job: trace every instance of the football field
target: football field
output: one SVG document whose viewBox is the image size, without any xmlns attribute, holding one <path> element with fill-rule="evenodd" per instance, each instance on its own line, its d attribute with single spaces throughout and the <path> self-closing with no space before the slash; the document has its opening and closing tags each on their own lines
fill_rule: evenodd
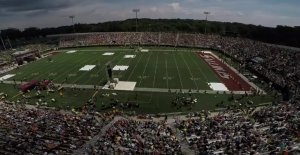
<svg viewBox="0 0 300 155">
<path fill-rule="evenodd" d="M 220 72 L 222 68 L 231 71 L 223 65 L 214 66 L 218 61 L 207 58 L 211 56 L 203 54 L 202 58 L 196 50 L 165 48 L 151 49 L 147 52 L 137 52 L 133 49 L 118 47 L 108 48 L 110 47 L 83 47 L 85 48 L 62 49 L 50 54 L 51 61 L 46 58 L 30 63 L 19 68 L 1 75 L 0 77 L 15 75 L 3 81 L 11 84 L 0 84 L 0 93 L 7 93 L 9 101 L 16 101 L 19 97 L 18 91 L 13 84 L 12 80 L 27 82 L 33 80 L 53 79 L 54 83 L 59 84 L 63 82 L 68 84 L 87 85 L 93 87 L 93 85 L 99 85 L 104 86 L 107 82 L 106 63 L 112 61 L 112 67 L 119 66 L 119 68 L 113 71 L 114 76 L 119 78 L 122 81 L 129 81 L 136 82 L 135 88 L 164 88 L 163 91 L 151 91 L 151 89 L 129 91 L 111 90 L 101 90 L 97 95 L 97 103 L 105 103 L 105 108 L 97 106 L 98 111 L 109 110 L 109 104 L 114 98 L 124 103 L 129 100 L 135 103 L 139 103 L 140 107 L 134 109 L 137 112 L 144 113 L 155 113 L 186 112 L 204 110 L 217 110 L 221 108 L 215 105 L 224 100 L 228 105 L 230 102 L 230 94 L 217 93 L 215 92 L 211 94 L 199 93 L 193 90 L 211 90 L 208 83 L 227 83 L 226 87 L 237 90 L 235 80 L 223 78 L 216 70 Z M 64 108 L 68 106 L 77 107 L 83 106 L 85 102 L 95 94 L 95 90 L 91 89 L 83 90 L 77 90 L 75 96 L 73 91 L 67 88 L 64 97 L 60 97 L 59 92 L 55 92 L 48 96 L 44 96 L 43 100 L 47 101 L 49 106 Z M 172 106 L 171 101 L 178 97 L 189 97 L 198 98 L 198 103 L 194 105 L 192 109 L 186 107 L 180 108 Z M 272 96 L 269 95 L 260 97 L 258 96 L 251 98 L 255 105 L 263 103 L 270 102 L 274 100 Z M 192 94 L 182 93 L 166 92 L 168 88 L 177 90 L 182 89 L 193 89 Z M 34 104 L 39 98 L 33 97 L 30 104 Z M 35 96 L 35 90 L 26 95 Z M 55 98 L 58 102 L 51 102 L 51 98 Z M 247 102 L 247 98 L 238 102 Z M 120 70 L 127 65 L 128 69 Z M 128 112 L 133 109 L 123 109 Z M 235 79 L 239 81 L 237 73 Z M 101 94 L 109 94 L 105 97 Z"/>
<path fill-rule="evenodd" d="M 34 79 L 38 80 L 51 79 L 56 83 L 60 83 L 64 82 L 68 84 L 87 85 L 103 85 L 107 82 L 106 69 L 105 65 L 108 61 L 112 61 L 112 66 L 128 66 L 127 70 L 114 70 L 113 73 L 120 81 L 131 81 L 136 82 L 136 87 L 145 88 L 185 89 L 206 90 L 211 90 L 207 83 L 210 82 L 217 82 L 221 83 L 220 79 L 216 75 L 206 63 L 197 55 L 196 51 L 187 50 L 161 49 L 150 49 L 149 52 L 136 52 L 135 49 L 117 48 L 90 47 L 88 48 L 82 48 L 58 50 L 59 53 L 51 56 L 52 61 L 50 63 L 47 58 L 42 59 L 33 63 L 28 64 L 5 74 L 15 74 L 15 76 L 6 80 L 11 82 L 14 78 L 17 81 L 25 80 L 29 81 Z M 83 71 L 79 69 L 91 64 L 94 68 Z M 67 52 L 72 50 L 76 50 L 76 52 L 72 53 Z M 124 58 L 127 56 L 134 56 L 134 58 Z M 112 53 L 112 55 L 103 55 L 106 53 Z"/>
</svg>

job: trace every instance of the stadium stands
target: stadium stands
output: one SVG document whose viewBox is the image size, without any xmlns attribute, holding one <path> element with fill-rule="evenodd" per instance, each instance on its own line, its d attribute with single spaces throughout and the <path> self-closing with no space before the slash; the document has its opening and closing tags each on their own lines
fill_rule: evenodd
<svg viewBox="0 0 300 155">
<path fill-rule="evenodd" d="M 0 74 L 3 73 L 4 73 L 16 68 L 15 61 L 13 57 L 12 56 L 13 53 L 17 51 L 22 51 L 27 50 L 31 51 L 38 50 L 42 53 L 49 50 L 54 49 L 58 46 L 57 45 L 51 44 L 31 44 L 29 45 L 23 46 L 15 49 L 5 50 L 7 51 L 0 52 Z"/>
<path fill-rule="evenodd" d="M 298 119 L 294 114 L 298 115 L 299 104 L 295 105 L 287 104 L 289 105 L 283 104 L 282 105 L 266 107 L 254 112 L 251 117 L 245 117 L 244 113 L 226 113 L 226 115 L 220 115 L 213 117 L 207 117 L 203 116 L 202 119 L 185 120 L 177 122 L 177 126 L 181 133 L 186 139 L 191 149 L 195 150 L 199 154 L 272 154 L 276 154 L 280 153 L 280 149 L 285 148 L 290 150 L 297 146 L 300 141 L 296 138 L 298 133 L 298 127 L 295 123 Z"/>
</svg>

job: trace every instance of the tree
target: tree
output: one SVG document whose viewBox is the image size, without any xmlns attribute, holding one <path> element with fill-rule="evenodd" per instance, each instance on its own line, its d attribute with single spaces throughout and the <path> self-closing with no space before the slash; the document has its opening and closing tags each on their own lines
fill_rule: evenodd
<svg viewBox="0 0 300 155">
<path fill-rule="evenodd" d="M 207 26 L 207 32 L 214 34 L 221 34 L 225 31 L 228 31 L 238 33 L 242 37 L 252 39 L 269 43 L 290 46 L 300 47 L 300 27 L 278 26 L 276 28 L 266 27 L 260 25 L 244 24 L 240 23 L 220 22 L 214 21 L 212 22 L 208 21 Z M 142 32 L 146 31 L 159 32 L 176 32 L 199 33 L 204 33 L 205 27 L 205 20 L 179 19 L 151 19 L 143 18 L 138 20 L 138 31 Z M 59 34 L 73 33 L 73 29 L 72 24 L 68 26 L 62 26 L 54 28 L 41 28 L 31 27 L 27 28 L 22 31 L 14 28 L 10 28 L 1 30 L 1 36 L 4 38 L 8 37 L 12 40 L 19 40 L 24 38 L 28 40 L 40 37 L 40 36 L 45 37 L 48 35 Z M 112 21 L 100 23 L 90 24 L 76 24 L 75 26 L 76 32 L 80 33 L 93 32 L 135 32 L 135 19 L 128 19 L 123 21 Z M 151 25 L 149 28 L 149 23 Z"/>
</svg>

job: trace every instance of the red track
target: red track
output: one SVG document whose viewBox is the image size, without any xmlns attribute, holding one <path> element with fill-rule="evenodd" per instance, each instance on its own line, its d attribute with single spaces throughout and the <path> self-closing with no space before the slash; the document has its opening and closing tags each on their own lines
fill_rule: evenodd
<svg viewBox="0 0 300 155">
<path fill-rule="evenodd" d="M 59 53 L 61 52 L 55 51 L 50 53 L 52 55 L 60 54 Z"/>
<path fill-rule="evenodd" d="M 251 86 L 249 84 L 230 68 L 213 55 L 214 54 L 208 53 L 196 52 L 201 59 L 208 65 L 219 78 L 226 87 L 231 91 L 249 91 L 251 90 Z"/>
</svg>

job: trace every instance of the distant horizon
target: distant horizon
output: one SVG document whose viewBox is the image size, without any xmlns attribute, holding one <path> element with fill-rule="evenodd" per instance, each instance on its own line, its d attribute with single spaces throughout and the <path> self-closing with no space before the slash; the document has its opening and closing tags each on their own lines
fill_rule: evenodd
<svg viewBox="0 0 300 155">
<path fill-rule="evenodd" d="M 41 28 L 50 27 L 57 27 L 67 25 L 71 25 L 71 20 L 69 16 L 75 15 L 74 23 L 85 23 L 87 24 L 135 18 L 135 13 L 131 11 L 134 9 L 139 9 L 138 18 L 163 19 L 187 19 L 204 20 L 205 18 L 204 11 L 212 12 L 208 17 L 208 21 L 233 22 L 247 24 L 260 25 L 268 27 L 276 27 L 277 25 L 296 26 L 300 26 L 300 8 L 299 10 L 300 0 L 288 0 L 284 1 L 280 0 L 250 0 L 166 0 L 162 1 L 158 0 L 125 0 L 89 0 L 85 1 L 77 0 L 32 0 L 28 1 L 20 0 L 10 0 L 8 1 L 0 1 L 0 29 L 12 28 L 22 29 L 30 27 L 37 27 Z"/>
<path fill-rule="evenodd" d="M 182 18 L 138 18 L 138 20 L 171 20 L 175 19 L 184 20 L 192 20 L 201 21 L 205 21 L 205 19 L 198 19 Z M 295 27 L 300 27 L 300 24 L 299 26 L 295 25 L 297 26 L 280 25 L 277 25 L 273 27 L 269 26 L 259 25 L 255 24 L 251 24 L 238 22 L 234 22 L 220 21 L 209 21 L 208 19 L 208 22 L 214 22 L 231 23 L 236 23 L 248 25 L 261 26 L 267 27 L 270 28 L 277 28 L 275 27 L 280 26 Z M 68 24 L 70 25 L 64 25 L 49 27 L 41 27 L 33 26 L 27 27 L 20 29 L 15 27 L 1 28 L 0 30 L 4 30 L 12 28 L 15 28 L 20 30 L 23 31 L 24 29 L 33 27 L 41 29 L 46 28 L 55 28 L 67 26 L 72 26 L 72 24 Z M 135 18 L 127 18 L 129 19 L 113 20 L 100 22 L 88 23 L 76 23 L 74 22 L 75 26 L 77 24 L 97 24 L 101 23 L 114 22 L 130 20 L 135 20 Z M 0 33 L 1 35 L 1 31 Z"/>
</svg>

